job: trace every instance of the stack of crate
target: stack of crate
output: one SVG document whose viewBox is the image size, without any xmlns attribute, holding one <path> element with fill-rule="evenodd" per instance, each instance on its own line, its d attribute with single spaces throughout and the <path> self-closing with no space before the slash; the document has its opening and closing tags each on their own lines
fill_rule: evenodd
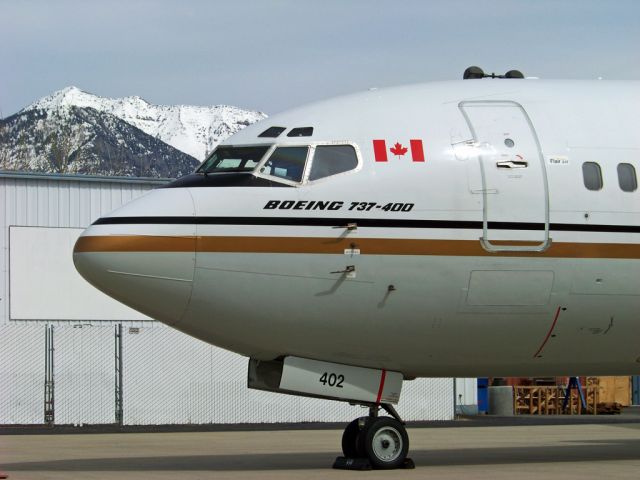
<svg viewBox="0 0 640 480">
<path fill-rule="evenodd" d="M 563 410 L 563 404 L 565 400 L 567 378 L 557 378 L 555 384 L 549 379 L 522 379 L 518 381 L 509 379 L 514 389 L 514 414 L 545 415 L 568 414 L 609 414 L 620 413 L 622 408 L 631 404 L 631 377 L 581 377 L 581 383 L 585 397 L 586 408 L 584 408 L 577 390 L 571 390 L 567 407 Z"/>
</svg>

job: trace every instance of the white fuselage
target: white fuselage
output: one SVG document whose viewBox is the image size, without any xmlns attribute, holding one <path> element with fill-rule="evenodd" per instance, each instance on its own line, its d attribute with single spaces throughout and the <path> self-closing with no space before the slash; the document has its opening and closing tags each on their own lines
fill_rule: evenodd
<svg viewBox="0 0 640 480">
<path fill-rule="evenodd" d="M 74 259 L 81 274 L 92 284 L 129 306 L 200 339 L 253 358 L 266 360 L 290 356 L 399 371 L 406 376 L 512 376 L 640 373 L 640 190 L 619 183 L 620 163 L 640 169 L 640 85 L 634 82 L 588 82 L 485 79 L 437 83 L 368 92 L 323 102 L 269 118 L 238 133 L 223 143 L 228 146 L 271 146 L 263 161 L 279 146 L 312 146 L 301 183 L 260 172 L 197 174 L 145 195 L 88 228 L 76 245 Z M 351 145 L 359 161 L 350 171 L 311 181 L 309 171 L 315 146 Z M 590 191 L 585 184 L 584 162 L 599 165 L 601 187 Z M 271 125 L 287 128 L 278 138 L 258 137 Z M 314 127 L 312 136 L 289 137 L 286 132 L 298 127 Z"/>
</svg>

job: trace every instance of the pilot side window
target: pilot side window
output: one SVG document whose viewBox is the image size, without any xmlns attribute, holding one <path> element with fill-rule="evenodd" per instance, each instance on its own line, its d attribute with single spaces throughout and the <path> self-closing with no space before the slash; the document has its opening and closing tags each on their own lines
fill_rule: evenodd
<svg viewBox="0 0 640 480">
<path fill-rule="evenodd" d="M 221 146 L 215 149 L 213 153 L 208 157 L 196 171 L 198 173 L 210 174 L 215 173 L 240 172 L 251 172 L 259 162 L 269 148 L 267 144 L 267 146 L 241 147 Z"/>
<path fill-rule="evenodd" d="M 311 181 L 348 171 L 356 168 L 358 161 L 355 149 L 350 145 L 321 145 L 316 147 L 309 177 L 310 182 Z"/>
<path fill-rule="evenodd" d="M 628 163 L 620 163 L 617 167 L 618 179 L 619 185 L 622 190 L 626 192 L 634 192 L 637 188 L 637 179 L 635 170 L 634 166 Z"/>
<path fill-rule="evenodd" d="M 601 170 L 599 164 L 594 162 L 585 162 L 582 166 L 583 175 L 583 179 L 585 187 L 589 190 L 595 191 L 603 189 L 603 182 Z"/>
<path fill-rule="evenodd" d="M 295 182 L 301 182 L 303 175 L 308 151 L 308 147 L 277 147 L 261 169 L 260 172 L 264 174 L 273 176 Z"/>
</svg>

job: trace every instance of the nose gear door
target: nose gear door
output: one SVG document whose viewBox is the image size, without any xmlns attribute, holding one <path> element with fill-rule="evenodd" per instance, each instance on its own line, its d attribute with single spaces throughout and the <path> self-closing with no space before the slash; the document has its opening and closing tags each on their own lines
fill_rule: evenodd
<svg viewBox="0 0 640 480">
<path fill-rule="evenodd" d="M 462 101 L 459 106 L 473 136 L 472 151 L 480 166 L 483 202 L 483 235 L 480 241 L 487 251 L 545 251 L 552 241 L 549 237 L 549 193 L 544 159 L 535 129 L 527 113 L 521 105 L 512 101 Z"/>
</svg>

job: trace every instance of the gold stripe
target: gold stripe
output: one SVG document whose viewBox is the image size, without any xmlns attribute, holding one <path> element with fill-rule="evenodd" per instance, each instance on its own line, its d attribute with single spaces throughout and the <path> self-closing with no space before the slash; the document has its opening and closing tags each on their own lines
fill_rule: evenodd
<svg viewBox="0 0 640 480">
<path fill-rule="evenodd" d="M 90 236 L 78 238 L 73 253 L 93 252 L 204 252 L 239 253 L 344 254 L 344 250 L 358 248 L 363 255 L 411 255 L 464 256 L 532 257 L 573 258 L 605 258 L 640 259 L 640 244 L 553 242 L 550 248 L 544 252 L 503 251 L 495 253 L 490 253 L 483 249 L 478 240 L 387 239 L 365 238 L 359 239 L 308 237 L 274 237 L 214 236 L 183 237 L 161 236 Z M 531 245 L 536 244 L 529 242 L 492 242 L 497 245 Z"/>
<path fill-rule="evenodd" d="M 193 252 L 195 249 L 195 237 L 156 236 L 115 235 L 111 236 L 85 236 L 78 239 L 74 247 L 74 253 L 91 252 Z"/>
</svg>

